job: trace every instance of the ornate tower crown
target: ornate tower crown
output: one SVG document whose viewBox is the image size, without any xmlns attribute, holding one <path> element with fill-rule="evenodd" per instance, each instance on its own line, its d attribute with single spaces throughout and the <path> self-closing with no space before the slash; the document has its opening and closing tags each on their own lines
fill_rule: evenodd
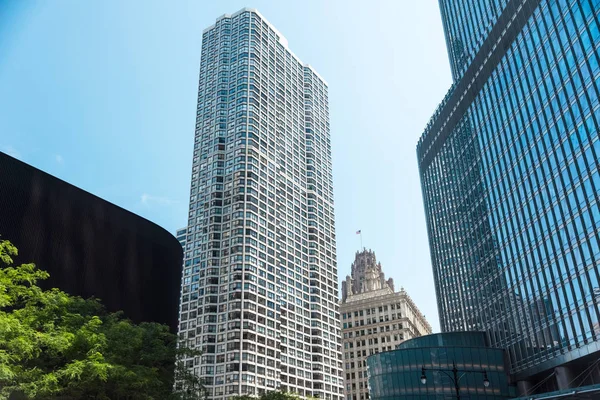
<svg viewBox="0 0 600 400">
<path fill-rule="evenodd" d="M 345 301 L 347 297 L 358 294 L 389 288 L 393 292 L 395 287 L 391 278 L 386 281 L 381 264 L 377 262 L 375 254 L 372 250 L 365 250 L 356 253 L 355 260 L 351 267 L 351 275 L 346 277 L 346 280 L 342 284 L 342 301 Z"/>
</svg>

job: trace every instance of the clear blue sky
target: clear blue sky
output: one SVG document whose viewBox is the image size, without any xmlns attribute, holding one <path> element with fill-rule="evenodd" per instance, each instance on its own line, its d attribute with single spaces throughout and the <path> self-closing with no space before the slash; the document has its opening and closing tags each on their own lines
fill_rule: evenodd
<svg viewBox="0 0 600 400">
<path fill-rule="evenodd" d="M 407 290 L 437 331 L 439 326 L 415 149 L 416 143 L 426 123 L 450 85 L 451 80 L 437 0 L 352 1 L 348 0 L 262 1 L 247 2 L 235 0 L 204 1 L 64 0 L 42 1 L 0 0 L 0 150 L 147 218 L 172 231 L 186 224 L 202 30 L 222 14 L 232 13 L 245 6 L 257 8 L 287 39 L 291 50 L 328 80 L 333 154 L 339 280 L 345 277 L 360 245 L 356 231 L 361 228 L 365 247 L 374 249 L 387 274 Z"/>
</svg>

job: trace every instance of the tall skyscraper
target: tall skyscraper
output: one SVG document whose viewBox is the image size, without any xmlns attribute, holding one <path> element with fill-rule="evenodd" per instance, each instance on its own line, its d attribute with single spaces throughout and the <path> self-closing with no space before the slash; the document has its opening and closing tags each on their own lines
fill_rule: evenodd
<svg viewBox="0 0 600 400">
<path fill-rule="evenodd" d="M 600 371 L 590 363 L 600 356 L 599 314 L 600 244 L 599 100 L 600 86 L 600 0 L 439 0 L 454 83 L 428 124 L 418 144 L 417 151 L 442 331 L 485 330 L 492 346 L 507 348 L 512 376 L 523 394 L 588 384 Z"/>
<path fill-rule="evenodd" d="M 240 394 L 257 394 L 276 389 L 333 400 L 342 398 L 342 373 L 332 181 L 331 151 L 327 84 L 312 67 L 301 62 L 290 50 L 284 37 L 254 9 L 243 9 L 233 14 L 223 16 L 203 32 L 196 127 L 181 304 L 180 337 L 203 352 L 201 357 L 187 361 L 187 365 L 207 382 L 209 399 L 218 399 Z"/>
<path fill-rule="evenodd" d="M 340 307 L 344 353 L 345 394 L 347 400 L 369 400 L 366 357 L 380 352 L 394 350 L 402 341 L 432 333 L 431 327 L 405 290 L 395 292 L 393 278 L 386 280 L 381 264 L 377 262 L 374 252 L 365 250 L 357 253 L 351 268 L 351 273 L 342 284 L 342 299 Z"/>
</svg>

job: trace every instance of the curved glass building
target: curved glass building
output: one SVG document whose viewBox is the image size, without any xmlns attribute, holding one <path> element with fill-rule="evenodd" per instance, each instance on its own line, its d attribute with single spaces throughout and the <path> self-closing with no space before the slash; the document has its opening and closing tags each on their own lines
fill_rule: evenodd
<svg viewBox="0 0 600 400">
<path fill-rule="evenodd" d="M 452 370 L 455 364 L 457 370 L 460 396 L 472 400 L 500 400 L 514 397 L 514 388 L 509 386 L 505 364 L 505 351 L 487 346 L 484 332 L 456 332 L 429 335 L 409 340 L 400 344 L 396 350 L 375 354 L 367 359 L 370 400 L 390 400 L 394 399 L 415 400 L 439 400 L 456 397 L 456 388 L 454 383 Z M 483 380 L 487 379 L 490 384 L 486 387 Z M 425 377 L 425 385 L 421 382 Z"/>
<path fill-rule="evenodd" d="M 597 361 L 600 348 L 600 51 L 600 0 L 593 0 L 439 0 L 454 83 L 419 140 L 417 151 L 442 332 L 484 330 L 491 346 L 507 349 L 511 376 L 517 381 L 524 395 L 597 383 L 600 379 Z"/>
</svg>

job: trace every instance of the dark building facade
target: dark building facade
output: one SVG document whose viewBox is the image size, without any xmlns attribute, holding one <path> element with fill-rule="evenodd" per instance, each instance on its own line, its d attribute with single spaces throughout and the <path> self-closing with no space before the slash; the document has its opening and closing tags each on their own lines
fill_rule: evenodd
<svg viewBox="0 0 600 400">
<path fill-rule="evenodd" d="M 159 226 L 147 220 L 0 152 L 0 233 L 3 239 L 10 240 L 19 250 L 18 263 L 34 262 L 37 266 L 49 272 L 51 277 L 40 284 L 44 287 L 57 287 L 73 295 L 100 298 L 109 311 L 123 310 L 126 316 L 135 322 L 152 321 L 168 324 L 174 332 L 177 326 L 182 258 L 182 247 L 175 237 Z"/>
<path fill-rule="evenodd" d="M 451 370 L 456 366 L 460 397 L 472 400 L 504 400 L 514 397 L 515 388 L 509 385 L 504 350 L 488 347 L 485 332 L 454 332 L 424 336 L 405 341 L 398 345 L 396 350 L 379 353 L 367 358 L 370 400 L 441 400 L 449 398 L 456 398 L 456 389 Z"/>
<path fill-rule="evenodd" d="M 599 382 L 600 374 L 593 363 L 600 355 L 600 283 L 600 157 L 600 50 L 600 0 L 439 0 L 454 83 L 427 126 L 417 146 L 417 151 L 442 331 L 485 330 L 491 345 L 506 349 L 512 378 L 518 381 L 522 392 L 527 394 Z"/>
</svg>

